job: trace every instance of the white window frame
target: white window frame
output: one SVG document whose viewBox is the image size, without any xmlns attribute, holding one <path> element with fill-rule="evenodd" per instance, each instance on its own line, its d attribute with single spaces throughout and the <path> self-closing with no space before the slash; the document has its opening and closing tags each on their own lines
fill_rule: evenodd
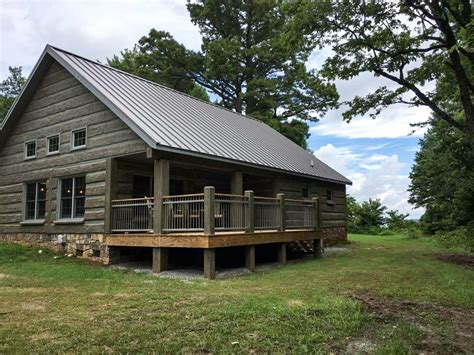
<svg viewBox="0 0 474 355">
<path fill-rule="evenodd" d="M 70 139 L 71 141 L 71 150 L 78 150 L 87 148 L 88 132 L 87 127 L 80 127 L 82 128 L 78 128 L 71 131 Z M 80 146 L 75 146 L 74 143 L 75 143 L 74 136 L 75 132 L 76 133 L 81 131 L 85 131 L 85 144 Z"/>
<path fill-rule="evenodd" d="M 46 137 L 46 155 L 48 156 L 60 154 L 60 134 L 55 134 Z M 49 142 L 51 138 L 55 138 L 56 136 L 58 139 L 58 150 L 56 151 L 51 152 L 49 149 Z"/>
<path fill-rule="evenodd" d="M 84 216 L 80 217 L 74 217 L 75 213 L 76 213 L 75 208 L 75 187 L 77 178 L 83 178 L 86 182 L 86 175 L 74 175 L 76 176 L 63 177 L 59 179 L 58 189 L 57 194 L 57 219 L 56 223 L 63 221 L 77 221 L 81 222 L 84 221 Z M 71 217 L 63 217 L 62 214 L 62 197 L 61 197 L 63 181 L 68 179 L 72 179 L 72 183 L 71 206 Z M 84 199 L 86 199 L 86 195 L 84 195 Z M 84 215 L 85 213 L 85 205 L 84 207 Z"/>
<path fill-rule="evenodd" d="M 48 197 L 48 188 L 46 180 L 39 180 L 37 181 L 33 181 L 27 182 L 23 184 L 23 203 L 22 201 L 23 209 L 23 222 L 29 222 L 44 223 L 46 216 L 47 212 L 46 207 L 47 209 Z M 27 186 L 35 183 L 35 210 L 33 218 L 27 218 Z M 46 184 L 46 188 L 45 209 L 45 214 L 42 218 L 38 218 L 38 189 L 40 183 Z"/>
<path fill-rule="evenodd" d="M 25 142 L 24 145 L 24 160 L 27 160 L 34 159 L 37 157 L 37 153 L 38 149 L 37 141 L 36 139 L 34 140 L 30 140 Z M 34 156 L 27 156 L 28 151 L 27 147 L 29 143 L 30 144 L 33 143 L 35 144 L 35 152 Z"/>
</svg>

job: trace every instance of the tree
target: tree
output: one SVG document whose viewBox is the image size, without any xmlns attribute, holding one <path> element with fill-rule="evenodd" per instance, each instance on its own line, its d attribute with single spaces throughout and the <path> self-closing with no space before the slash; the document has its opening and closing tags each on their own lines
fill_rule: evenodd
<svg viewBox="0 0 474 355">
<path fill-rule="evenodd" d="M 397 210 L 391 210 L 387 212 L 386 224 L 388 229 L 394 231 L 400 231 L 407 226 L 407 219 L 409 215 L 410 214 L 405 214 L 401 213 Z"/>
<path fill-rule="evenodd" d="M 195 80 L 219 97 L 221 105 L 264 121 L 300 145 L 306 147 L 307 129 L 306 121 L 314 121 L 329 108 L 335 106 L 337 99 L 337 93 L 334 86 L 314 75 L 306 69 L 305 63 L 311 51 L 299 41 L 286 41 L 285 33 L 290 16 L 283 9 L 279 1 L 269 0 L 256 1 L 248 0 L 200 0 L 192 2 L 188 0 L 188 9 L 193 23 L 199 26 L 203 39 L 200 55 L 204 58 L 202 71 L 193 73 Z"/>
<path fill-rule="evenodd" d="M 420 142 L 420 151 L 416 153 L 415 162 L 410 174 L 411 182 L 409 189 L 410 193 L 409 202 L 418 207 L 425 207 L 426 211 L 421 219 L 421 224 L 425 232 L 432 234 L 441 231 L 448 231 L 474 223 L 474 175 L 469 163 L 474 158 L 469 141 L 464 133 L 452 127 L 443 120 L 434 118 L 431 127 Z M 462 110 L 457 113 L 462 115 Z"/>
<path fill-rule="evenodd" d="M 385 223 L 384 213 L 387 207 L 382 205 L 381 201 L 378 199 L 370 199 L 370 197 L 368 201 L 363 201 L 356 210 L 357 220 L 358 227 L 363 230 L 369 230 L 375 228 L 381 228 Z"/>
<path fill-rule="evenodd" d="M 348 80 L 367 71 L 392 83 L 391 87 L 381 86 L 364 97 L 357 96 L 345 104 L 350 108 L 342 115 L 348 122 L 355 116 L 369 113 L 372 117 L 376 117 L 384 107 L 395 104 L 404 104 L 429 107 L 441 120 L 465 133 L 474 151 L 474 19 L 472 15 L 472 8 L 469 0 L 431 0 L 355 1 L 351 0 L 331 1 L 319 1 L 301 0 L 295 2 L 293 9 L 298 15 L 294 17 L 292 33 L 300 30 L 313 40 L 316 46 L 331 46 L 333 53 L 326 61 L 321 72 L 326 78 Z M 431 90 L 427 84 L 441 78 L 445 73 L 453 78 L 450 88 L 458 97 L 464 114 L 464 121 L 456 120 L 446 107 L 435 89 Z"/>
<path fill-rule="evenodd" d="M 165 83 L 187 83 L 191 80 L 200 86 L 205 88 L 217 99 L 217 103 L 229 109 L 251 116 L 268 124 L 301 146 L 306 147 L 306 139 L 308 135 L 308 121 L 315 121 L 329 109 L 336 105 L 338 98 L 335 86 L 315 75 L 313 71 L 307 69 L 305 63 L 312 50 L 300 41 L 287 41 L 286 31 L 291 15 L 286 13 L 279 1 L 271 0 L 254 1 L 250 0 L 200 0 L 188 2 L 187 7 L 193 23 L 199 27 L 203 40 L 200 52 L 191 51 L 175 41 L 169 34 L 153 30 L 146 36 L 142 37 L 134 51 L 122 51 L 122 59 L 114 58 L 109 61 L 111 65 L 149 77 L 158 76 L 155 81 L 166 77 Z"/>
<path fill-rule="evenodd" d="M 192 68 L 195 55 L 180 44 L 167 32 L 151 29 L 148 35 L 141 38 L 132 50 L 127 49 L 121 52 L 119 56 L 115 55 L 107 61 L 109 65 L 116 68 L 136 75 L 209 102 L 209 97 L 205 89 L 201 86 L 195 83 L 188 75 Z"/>
<path fill-rule="evenodd" d="M 26 81 L 22 74 L 22 67 L 8 67 L 10 75 L 5 80 L 0 83 L 0 123 L 2 122 L 11 106 L 17 97 L 20 93 L 22 88 Z"/>
</svg>

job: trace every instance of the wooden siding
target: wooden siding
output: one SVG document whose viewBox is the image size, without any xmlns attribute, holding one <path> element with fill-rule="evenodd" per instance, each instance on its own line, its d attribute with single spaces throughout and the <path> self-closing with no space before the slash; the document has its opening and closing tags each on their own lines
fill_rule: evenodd
<svg viewBox="0 0 474 355">
<path fill-rule="evenodd" d="M 100 101 L 63 68 L 58 63 L 53 62 L 31 100 L 14 126 L 7 139 L 0 147 L 0 233 L 104 233 L 106 158 L 144 152 L 146 148 L 142 140 L 133 132 Z M 58 204 L 56 199 L 59 178 L 77 175 L 86 175 L 86 207 L 84 224 L 76 225 L 55 225 Z M 23 203 L 23 186 L 25 182 L 50 179 L 48 186 L 46 224 L 39 226 L 21 226 Z M 71 151 L 71 130 L 87 126 L 87 149 Z M 60 155 L 46 156 L 46 136 L 60 134 Z M 24 142 L 35 139 L 37 143 L 37 159 L 24 160 Z"/>
</svg>

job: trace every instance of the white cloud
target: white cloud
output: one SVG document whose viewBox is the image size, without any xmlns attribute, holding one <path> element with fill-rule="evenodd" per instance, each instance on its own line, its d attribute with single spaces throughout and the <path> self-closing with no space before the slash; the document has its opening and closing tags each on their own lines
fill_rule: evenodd
<svg viewBox="0 0 474 355">
<path fill-rule="evenodd" d="M 137 0 L 115 0 L 111 1 L 79 0 L 39 0 L 33 1 L 11 0 L 0 0 L 0 76 L 5 77 L 9 66 L 24 66 L 25 73 L 29 73 L 44 47 L 48 43 L 92 59 L 98 59 L 103 62 L 124 48 L 130 48 L 153 27 L 159 30 L 169 31 L 178 41 L 184 43 L 188 48 L 199 49 L 201 44 L 201 37 L 197 28 L 191 23 L 186 7 L 186 1 L 170 0 L 157 1 Z"/>
<path fill-rule="evenodd" d="M 405 213 L 409 213 L 412 218 L 419 218 L 424 211 L 421 209 L 413 209 L 413 206 L 408 203 L 409 194 L 407 190 L 410 180 L 408 176 L 400 173 L 406 164 L 400 161 L 397 154 L 389 155 L 358 153 L 348 146 L 341 147 L 337 147 L 331 144 L 327 144 L 314 151 L 314 155 L 353 181 L 353 185 L 348 187 L 348 193 L 360 201 L 368 200 L 370 198 L 378 198 L 390 209 L 395 209 Z"/>
<path fill-rule="evenodd" d="M 310 133 L 325 136 L 333 136 L 347 138 L 399 138 L 408 137 L 414 129 L 410 124 L 427 121 L 431 111 L 425 107 L 415 107 L 409 108 L 401 105 L 397 105 L 389 108 L 382 112 L 379 118 L 373 119 L 367 117 L 354 119 L 349 123 L 343 121 L 339 111 L 334 111 L 310 128 Z M 416 130 L 412 136 L 421 137 L 425 133 L 426 129 L 422 128 Z"/>
</svg>

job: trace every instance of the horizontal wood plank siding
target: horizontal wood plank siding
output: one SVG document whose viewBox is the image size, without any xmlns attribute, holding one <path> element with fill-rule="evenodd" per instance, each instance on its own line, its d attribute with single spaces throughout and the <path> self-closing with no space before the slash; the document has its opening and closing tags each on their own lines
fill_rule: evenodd
<svg viewBox="0 0 474 355">
<path fill-rule="evenodd" d="M 53 62 L 31 100 L 16 123 L 7 139 L 0 148 L 0 233 L 104 233 L 106 164 L 106 158 L 145 152 L 146 148 L 142 140 L 132 131 L 102 103 L 59 64 Z M 60 177 L 86 175 L 86 210 L 83 224 L 73 225 L 62 225 L 54 223 L 58 216 L 58 204 L 57 197 Z M 23 183 L 30 181 L 45 180 L 53 175 L 50 186 L 51 222 L 44 225 L 34 226 L 21 225 L 23 202 Z M 71 151 L 71 130 L 87 126 L 87 149 Z M 60 154 L 46 157 L 46 136 L 60 134 Z M 37 143 L 37 159 L 24 161 L 24 142 L 34 139 Z"/>
</svg>

